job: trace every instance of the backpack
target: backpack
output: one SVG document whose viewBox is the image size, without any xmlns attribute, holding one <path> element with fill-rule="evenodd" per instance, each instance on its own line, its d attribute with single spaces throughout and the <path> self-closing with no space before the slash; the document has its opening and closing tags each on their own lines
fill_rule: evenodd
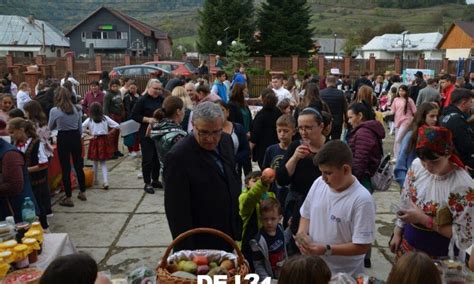
<svg viewBox="0 0 474 284">
<path fill-rule="evenodd" d="M 393 174 L 393 170 L 392 166 L 390 162 L 391 158 L 391 154 L 384 155 L 375 173 L 371 178 L 372 188 L 373 186 L 374 190 L 381 191 L 387 191 L 389 188 L 394 178 Z"/>
</svg>

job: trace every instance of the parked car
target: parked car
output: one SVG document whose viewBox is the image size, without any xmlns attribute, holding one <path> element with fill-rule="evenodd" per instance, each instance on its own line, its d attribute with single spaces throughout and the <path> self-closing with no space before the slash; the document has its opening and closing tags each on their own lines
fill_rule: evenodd
<svg viewBox="0 0 474 284">
<path fill-rule="evenodd" d="M 146 76 L 151 74 L 152 73 L 163 73 L 166 77 L 170 77 L 171 72 L 163 68 L 147 65 L 125 65 L 127 66 L 122 66 L 116 67 L 115 66 L 109 74 L 111 78 L 122 76 Z"/>
<path fill-rule="evenodd" d="M 197 73 L 197 70 L 195 66 L 189 62 L 173 61 L 153 61 L 144 63 L 146 65 L 155 66 L 166 70 L 171 72 L 174 75 L 182 75 L 186 77 L 189 77 Z"/>
</svg>

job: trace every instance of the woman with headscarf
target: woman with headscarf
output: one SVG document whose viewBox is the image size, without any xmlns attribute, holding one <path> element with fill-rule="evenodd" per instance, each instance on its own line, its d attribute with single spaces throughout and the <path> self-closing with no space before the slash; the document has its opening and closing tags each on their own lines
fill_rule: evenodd
<svg viewBox="0 0 474 284">
<path fill-rule="evenodd" d="M 402 190 L 394 234 L 390 242 L 390 248 L 398 257 L 410 251 L 422 251 L 435 258 L 453 256 L 455 247 L 460 250 L 459 255 L 462 259 L 465 250 L 472 244 L 473 217 L 474 211 L 474 181 L 465 170 L 462 162 L 455 153 L 451 133 L 448 129 L 441 127 L 424 125 L 418 129 L 418 137 L 416 147 L 416 153 L 418 158 L 414 160 L 409 170 Z"/>
</svg>

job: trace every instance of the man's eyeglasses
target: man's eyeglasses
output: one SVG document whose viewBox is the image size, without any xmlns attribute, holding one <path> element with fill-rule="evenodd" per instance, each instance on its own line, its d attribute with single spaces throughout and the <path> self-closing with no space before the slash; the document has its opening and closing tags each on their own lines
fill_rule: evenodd
<svg viewBox="0 0 474 284">
<path fill-rule="evenodd" d="M 199 137 L 203 138 L 218 137 L 220 136 L 223 131 L 223 129 L 218 130 L 214 131 L 198 130 L 200 129 L 195 128 L 196 131 Z"/>
</svg>

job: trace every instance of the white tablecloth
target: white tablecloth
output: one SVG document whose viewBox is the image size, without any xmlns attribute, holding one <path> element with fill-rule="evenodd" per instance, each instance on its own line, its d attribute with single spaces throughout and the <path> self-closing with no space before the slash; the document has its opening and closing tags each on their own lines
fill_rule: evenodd
<svg viewBox="0 0 474 284">
<path fill-rule="evenodd" d="M 42 254 L 38 256 L 38 261 L 35 263 L 30 265 L 30 267 L 35 267 L 44 271 L 52 261 L 58 257 L 77 253 L 77 251 L 67 233 L 51 233 L 49 234 L 44 234 L 44 240 L 42 250 Z"/>
</svg>

